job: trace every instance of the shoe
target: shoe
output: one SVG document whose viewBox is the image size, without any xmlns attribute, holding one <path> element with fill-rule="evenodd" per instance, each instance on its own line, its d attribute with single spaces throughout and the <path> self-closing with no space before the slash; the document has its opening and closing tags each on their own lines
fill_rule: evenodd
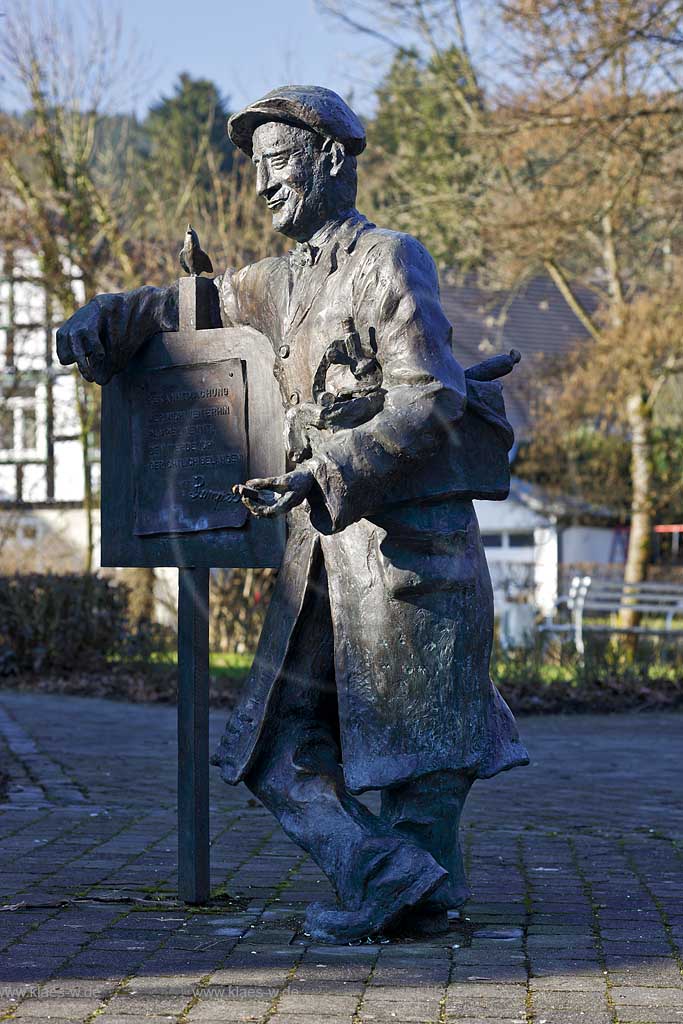
<svg viewBox="0 0 683 1024">
<path fill-rule="evenodd" d="M 450 876 L 432 894 L 424 903 L 423 910 L 434 913 L 440 911 L 456 910 L 461 908 L 471 896 L 471 892 L 465 881 L 453 881 Z"/>
<path fill-rule="evenodd" d="M 401 855 L 397 852 L 399 863 L 394 862 L 390 878 L 375 885 L 376 894 L 356 911 L 337 910 L 318 903 L 311 904 L 307 910 L 304 929 L 307 934 L 319 941 L 329 943 L 346 943 L 361 940 L 387 930 L 408 910 L 427 898 L 447 877 L 447 873 L 428 853 L 408 847 L 404 855 L 410 858 L 412 871 L 400 887 L 396 889 L 396 880 L 399 876 Z"/>
</svg>

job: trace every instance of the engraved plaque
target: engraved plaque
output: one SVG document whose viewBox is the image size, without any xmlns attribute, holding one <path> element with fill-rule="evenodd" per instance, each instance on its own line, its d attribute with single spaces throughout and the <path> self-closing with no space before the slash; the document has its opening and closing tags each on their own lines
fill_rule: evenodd
<svg viewBox="0 0 683 1024">
<path fill-rule="evenodd" d="M 209 278 L 185 278 L 180 283 L 179 331 L 159 333 L 148 339 L 124 369 L 102 388 L 102 519 L 101 546 L 103 566 L 172 566 L 205 568 L 226 567 L 277 567 L 281 563 L 285 540 L 284 518 L 254 518 L 231 496 L 231 484 L 255 477 L 277 476 L 285 472 L 283 402 L 274 375 L 275 354 L 270 340 L 249 327 L 223 328 L 214 305 L 218 293 Z M 161 417 L 161 411 L 180 415 Z"/>
<path fill-rule="evenodd" d="M 248 469 L 246 424 L 246 387 L 242 359 L 230 358 L 185 366 L 157 367 L 135 375 L 131 383 L 131 416 L 134 468 L 134 531 L 137 536 L 173 533 L 186 533 L 244 526 L 249 513 L 237 496 L 232 494 L 232 485 L 245 480 Z"/>
</svg>

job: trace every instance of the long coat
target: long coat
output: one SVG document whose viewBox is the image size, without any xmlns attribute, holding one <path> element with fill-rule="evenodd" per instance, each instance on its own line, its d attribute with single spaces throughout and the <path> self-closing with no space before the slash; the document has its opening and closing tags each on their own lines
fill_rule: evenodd
<svg viewBox="0 0 683 1024">
<path fill-rule="evenodd" d="M 355 792 L 393 785 L 439 769 L 467 770 L 480 778 L 529 762 L 511 713 L 488 675 L 493 631 L 493 591 L 471 498 L 503 499 L 509 488 L 508 452 L 512 439 L 498 383 L 469 381 L 452 353 L 451 328 L 440 306 L 437 271 L 426 249 L 411 236 L 377 228 L 353 210 L 323 235 L 286 256 L 269 258 L 217 279 L 224 326 L 250 324 L 269 338 L 277 354 L 275 370 L 291 428 L 315 411 L 326 354 L 352 323 L 364 348 L 381 370 L 381 388 L 345 408 L 362 407 L 351 425 L 308 431 L 308 450 L 296 429 L 290 429 L 289 460 L 310 467 L 316 482 L 307 502 L 288 516 L 288 543 L 250 676 L 213 760 L 231 784 L 243 778 L 258 751 L 271 702 L 295 646 L 307 643 L 304 604 L 320 587 L 319 562 L 322 553 L 331 612 L 343 768 L 348 787 Z M 124 296 L 99 296 L 94 301 L 107 315 L 112 369 L 123 367 L 143 336 L 177 328 L 177 290 L 144 288 Z M 348 366 L 333 363 L 323 375 L 325 388 L 333 396 L 357 384 Z"/>
<path fill-rule="evenodd" d="M 467 769 L 484 778 L 528 760 L 510 711 L 489 678 L 493 622 L 491 585 L 471 497 L 502 498 L 508 490 L 507 452 L 511 439 L 498 384 L 468 384 L 451 348 L 451 328 L 440 306 L 437 273 L 428 252 L 413 237 L 376 228 L 354 211 L 327 234 L 287 256 L 265 259 L 219 281 L 224 324 L 249 324 L 269 337 L 277 353 L 276 373 L 291 422 L 313 402 L 314 386 L 327 351 L 352 320 L 361 342 L 382 370 L 381 407 L 351 428 L 319 432 L 302 462 L 314 472 L 315 486 L 306 506 L 290 516 L 288 543 L 251 675 L 214 758 L 227 782 L 238 782 L 254 758 L 268 708 L 293 643 L 306 643 L 305 623 L 297 629 L 307 593 L 318 584 L 311 572 L 318 549 L 322 550 L 330 599 L 343 767 L 347 785 L 353 792 L 392 785 L 438 769 Z M 353 384 L 348 367 L 331 366 L 332 392 Z"/>
</svg>

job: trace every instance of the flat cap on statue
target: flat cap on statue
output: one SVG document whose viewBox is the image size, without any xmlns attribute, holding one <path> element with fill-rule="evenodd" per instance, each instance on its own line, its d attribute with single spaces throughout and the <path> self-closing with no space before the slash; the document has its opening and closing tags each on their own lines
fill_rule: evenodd
<svg viewBox="0 0 683 1024">
<path fill-rule="evenodd" d="M 309 129 L 343 144 L 347 152 L 354 155 L 360 154 L 366 146 L 365 130 L 360 120 L 342 98 L 332 90 L 323 87 L 287 85 L 277 88 L 230 117 L 228 123 L 228 132 L 233 142 L 248 155 L 252 156 L 252 138 L 254 130 L 260 125 L 271 121 L 280 122 Z"/>
</svg>

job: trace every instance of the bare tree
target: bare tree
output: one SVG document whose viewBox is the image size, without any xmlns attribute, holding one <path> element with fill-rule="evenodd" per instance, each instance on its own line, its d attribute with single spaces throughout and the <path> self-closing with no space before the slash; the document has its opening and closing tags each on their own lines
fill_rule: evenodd
<svg viewBox="0 0 683 1024">
<path fill-rule="evenodd" d="M 441 152 L 434 170 L 410 176 L 411 147 L 397 148 L 386 165 L 384 195 L 400 197 L 396 209 L 402 225 L 429 240 L 430 224 L 451 217 L 457 245 L 450 263 L 467 269 L 478 264 L 482 281 L 511 289 L 540 272 L 547 272 L 592 339 L 604 366 L 606 350 L 615 353 L 610 366 L 624 370 L 614 394 L 631 385 L 618 410 L 608 389 L 602 391 L 602 403 L 621 421 L 631 440 L 632 509 L 626 579 L 635 582 L 646 577 L 652 519 L 652 407 L 661 389 L 660 381 L 679 363 L 677 334 L 669 339 L 671 359 L 639 358 L 628 367 L 619 355 L 635 345 L 634 325 L 649 315 L 654 332 L 673 325 L 668 313 L 683 246 L 683 105 L 681 86 L 683 67 L 683 3 L 679 0 L 621 0 L 617 5 L 591 0 L 580 4 L 554 0 L 497 0 L 483 6 L 504 40 L 505 73 L 496 80 L 469 47 L 462 3 L 443 0 L 350 0 L 343 8 L 331 2 L 322 5 L 364 30 L 400 46 L 407 34 L 428 73 L 430 89 L 440 92 L 445 112 L 441 117 L 433 104 L 423 108 L 408 91 L 399 112 L 403 135 L 433 150 L 436 138 L 451 133 L 459 141 L 451 161 Z M 647 293 L 648 303 L 630 311 L 640 294 Z M 589 306 L 582 298 L 588 289 L 598 300 Z M 466 231 L 460 229 L 464 210 L 467 216 Z"/>
<path fill-rule="evenodd" d="M 0 48 L 0 69 L 8 89 L 13 91 L 27 112 L 7 120 L 7 144 L 0 155 L 0 188 L 22 212 L 23 232 L 19 242 L 38 255 L 43 279 L 62 317 L 70 315 L 79 304 L 77 278 L 88 298 L 113 286 L 133 286 L 137 269 L 129 242 L 136 229 L 131 182 L 119 171 L 126 158 L 126 137 L 118 138 L 114 155 L 111 143 L 102 138 L 103 114 L 122 96 L 121 85 L 134 80 L 135 55 L 123 33 L 120 18 L 100 4 L 78 6 L 18 3 L 5 17 Z M 92 479 L 92 459 L 96 438 L 99 409 L 99 391 L 75 375 L 82 452 L 85 505 L 88 531 L 86 569 L 92 568 L 95 500 Z"/>
</svg>

